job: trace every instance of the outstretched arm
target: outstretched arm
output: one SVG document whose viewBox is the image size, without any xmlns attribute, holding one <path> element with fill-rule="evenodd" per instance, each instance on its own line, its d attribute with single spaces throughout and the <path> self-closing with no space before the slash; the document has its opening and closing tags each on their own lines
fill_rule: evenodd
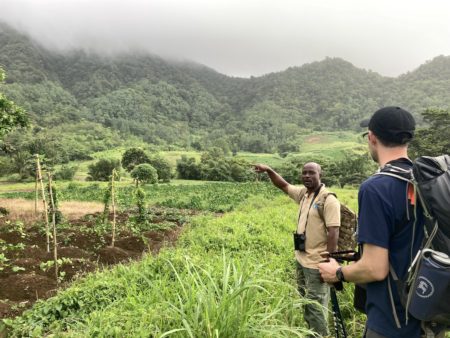
<svg viewBox="0 0 450 338">
<path fill-rule="evenodd" d="M 262 164 L 255 164 L 253 166 L 256 172 L 259 173 L 266 172 L 268 175 L 271 181 L 276 187 L 280 189 L 287 194 L 288 190 L 289 183 L 284 180 L 280 175 L 271 168 L 269 166 Z"/>
</svg>

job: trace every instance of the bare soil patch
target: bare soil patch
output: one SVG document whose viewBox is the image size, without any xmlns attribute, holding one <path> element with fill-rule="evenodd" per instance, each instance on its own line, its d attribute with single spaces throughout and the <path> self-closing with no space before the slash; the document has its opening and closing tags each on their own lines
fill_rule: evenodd
<svg viewBox="0 0 450 338">
<path fill-rule="evenodd" d="M 53 259 L 53 245 L 47 253 L 46 237 L 42 221 L 25 226 L 21 223 L 16 223 L 9 217 L 0 217 L 0 318 L 13 317 L 19 315 L 39 299 L 45 299 L 55 294 L 58 288 L 65 287 L 75 278 L 104 267 L 133 260 L 140 259 L 145 252 L 156 254 L 164 245 L 174 245 L 181 231 L 184 223 L 194 211 L 163 208 L 154 208 L 149 211 L 149 220 L 142 229 L 137 224 L 129 225 L 133 217 L 133 212 L 125 212 L 117 215 L 117 228 L 115 244 L 111 247 L 111 238 L 110 231 L 103 228 L 101 208 L 93 207 L 81 207 L 88 215 L 68 221 L 62 224 L 58 230 L 58 257 L 61 261 L 59 268 L 59 284 L 57 284 Z M 11 210 L 17 211 L 21 203 L 15 204 L 8 204 Z M 170 228 L 161 230 L 156 229 L 162 225 Z M 27 209 L 29 213 L 34 213 L 34 203 L 31 209 Z M 147 230 L 152 228 L 156 230 Z"/>
<path fill-rule="evenodd" d="M 0 198 L 0 206 L 6 209 L 10 213 L 5 218 L 12 221 L 17 221 L 19 220 L 25 224 L 29 225 L 39 221 L 43 220 L 43 204 L 41 200 L 36 205 L 34 200 L 18 199 L 12 199 Z M 103 211 L 103 204 L 98 202 L 65 201 L 60 203 L 59 209 L 64 216 L 65 217 L 70 220 L 75 220 L 80 218 L 87 214 L 94 214 Z"/>
<path fill-rule="evenodd" d="M 310 144 L 315 144 L 320 143 L 322 139 L 320 138 L 322 137 L 316 136 L 312 136 L 308 137 L 305 141 Z"/>
</svg>

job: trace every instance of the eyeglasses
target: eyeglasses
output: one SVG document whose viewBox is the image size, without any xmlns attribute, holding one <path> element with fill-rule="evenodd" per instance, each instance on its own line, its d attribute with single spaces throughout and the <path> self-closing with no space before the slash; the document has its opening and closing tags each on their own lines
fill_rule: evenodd
<svg viewBox="0 0 450 338">
<path fill-rule="evenodd" d="M 367 139 L 369 132 L 367 131 L 366 133 L 365 131 L 362 135 L 361 133 L 361 137 L 364 139 Z"/>
</svg>

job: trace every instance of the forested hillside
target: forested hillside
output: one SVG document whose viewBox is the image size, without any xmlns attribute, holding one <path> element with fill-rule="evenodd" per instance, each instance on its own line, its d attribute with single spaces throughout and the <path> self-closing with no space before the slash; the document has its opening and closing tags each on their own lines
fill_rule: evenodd
<svg viewBox="0 0 450 338">
<path fill-rule="evenodd" d="M 0 64 L 8 75 L 0 90 L 29 112 L 36 128 L 28 131 L 30 137 L 47 137 L 48 131 L 60 125 L 60 138 L 74 139 L 76 133 L 83 135 L 90 124 L 100 138 L 108 134 L 110 143 L 116 144 L 118 139 L 128 139 L 133 136 L 162 148 L 173 147 L 203 149 L 216 145 L 227 151 L 238 150 L 257 152 L 272 152 L 295 145 L 299 135 L 312 130 L 358 130 L 358 122 L 382 105 L 400 105 L 411 110 L 417 117 L 427 107 L 449 108 L 450 101 L 450 56 L 439 56 L 414 70 L 397 78 L 384 77 L 374 72 L 359 69 L 343 59 L 331 58 L 259 77 L 246 79 L 228 77 L 199 64 L 168 61 L 156 56 L 140 53 L 107 57 L 80 51 L 61 53 L 46 50 L 20 33 L 3 24 L 0 27 Z"/>
</svg>

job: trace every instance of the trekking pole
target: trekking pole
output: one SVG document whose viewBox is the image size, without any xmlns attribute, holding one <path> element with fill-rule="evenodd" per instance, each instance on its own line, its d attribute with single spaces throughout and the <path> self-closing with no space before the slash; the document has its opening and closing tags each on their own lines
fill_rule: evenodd
<svg viewBox="0 0 450 338">
<path fill-rule="evenodd" d="M 345 325 L 340 309 L 336 292 L 336 287 L 332 286 L 330 289 L 331 300 L 332 304 L 333 317 L 334 321 L 335 337 L 338 338 L 347 338 L 347 333 L 345 327 Z M 340 282 L 340 283 L 342 287 L 342 282 Z"/>
<path fill-rule="evenodd" d="M 334 324 L 335 334 L 335 338 L 347 338 L 347 333 L 345 328 L 345 324 L 340 309 L 336 292 L 336 290 L 340 291 L 343 290 L 343 282 L 338 282 L 333 284 L 330 288 L 330 292 L 332 307 Z M 345 251 L 337 253 L 321 253 L 322 257 L 326 259 L 322 262 L 329 262 L 329 258 L 334 254 L 337 256 L 344 254 L 352 254 L 353 257 L 353 251 Z"/>
</svg>

